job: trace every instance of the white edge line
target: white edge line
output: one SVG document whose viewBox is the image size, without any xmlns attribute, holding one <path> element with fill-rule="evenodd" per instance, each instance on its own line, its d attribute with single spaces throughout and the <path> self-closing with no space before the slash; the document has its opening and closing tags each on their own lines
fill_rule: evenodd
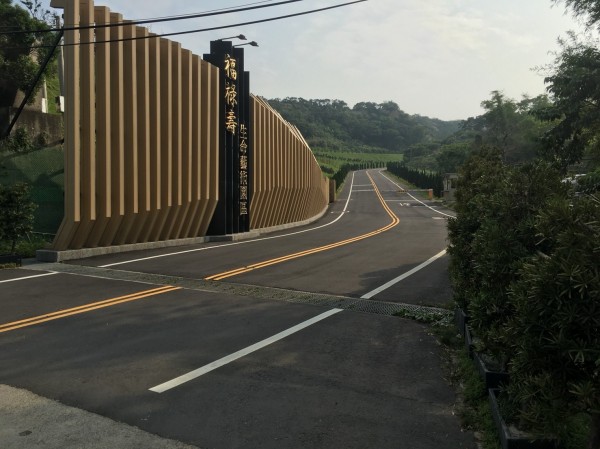
<svg viewBox="0 0 600 449">
<path fill-rule="evenodd" d="M 405 273 L 391 280 L 379 287 L 367 293 L 360 298 L 362 299 L 369 299 L 374 296 L 408 277 L 422 269 L 428 265 L 432 263 L 446 254 L 446 248 L 439 253 L 429 259 Z"/>
<path fill-rule="evenodd" d="M 418 199 L 408 192 L 403 192 L 405 193 L 418 202 L 424 205 L 424 206 L 437 213 L 451 218 L 456 218 L 455 216 L 444 213 L 436 210 L 422 201 Z M 380 173 L 385 178 L 399 188 L 403 188 L 383 173 L 381 172 L 384 170 L 381 170 Z"/>
<path fill-rule="evenodd" d="M 14 282 L 18 281 L 25 280 L 42 277 L 49 276 L 57 274 L 59 274 L 59 272 L 49 272 L 51 273 L 47 273 L 36 275 L 28 276 L 5 280 L 0 281 L 0 285 L 2 283 Z"/>
<path fill-rule="evenodd" d="M 113 263 L 99 266 L 99 268 L 107 268 L 120 265 L 171 256 L 179 255 L 194 252 L 202 251 L 236 245 L 251 243 L 266 240 L 290 236 L 320 229 L 333 224 L 337 222 L 347 211 L 348 204 L 353 191 L 354 178 L 355 172 L 352 172 L 352 179 L 348 196 L 343 210 L 336 219 L 328 223 L 312 228 L 281 235 L 267 237 L 224 244 L 181 251 L 158 255 L 135 259 Z"/>
<path fill-rule="evenodd" d="M 301 330 L 327 318 L 342 311 L 342 309 L 332 309 L 270 337 L 229 355 L 183 375 L 149 389 L 151 391 L 158 393 L 162 393 L 195 379 L 205 374 L 261 349 Z"/>
</svg>

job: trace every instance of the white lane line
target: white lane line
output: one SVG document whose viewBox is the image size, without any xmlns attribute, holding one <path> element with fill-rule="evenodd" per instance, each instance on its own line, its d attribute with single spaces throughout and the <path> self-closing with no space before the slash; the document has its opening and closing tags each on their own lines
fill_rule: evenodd
<svg viewBox="0 0 600 449">
<path fill-rule="evenodd" d="M 364 189 L 362 190 L 354 190 L 354 192 L 374 192 L 374 189 Z"/>
<path fill-rule="evenodd" d="M 58 272 L 49 272 L 51 273 L 47 273 L 36 275 L 28 276 L 5 280 L 0 281 L 0 284 L 4 283 L 20 281 L 25 280 L 42 277 L 54 275 L 59 274 Z"/>
<path fill-rule="evenodd" d="M 403 192 L 405 193 L 418 202 L 422 204 L 426 207 L 439 214 L 452 218 L 456 218 L 455 216 L 447 214 L 443 212 L 435 210 L 434 208 L 426 204 L 420 200 L 416 198 L 411 194 L 408 192 Z M 382 176 L 395 185 L 399 188 L 402 189 L 402 187 L 387 176 L 381 172 L 383 171 L 381 169 L 379 172 Z"/>
<path fill-rule="evenodd" d="M 229 243 L 207 247 L 198 248 L 169 253 L 118 262 L 99 266 L 101 268 L 106 268 L 126 264 L 160 258 L 171 256 L 214 249 L 237 245 L 252 243 L 267 240 L 285 237 L 313 231 L 329 226 L 337 222 L 347 211 L 348 206 L 353 190 L 355 171 L 352 174 L 352 179 L 348 196 L 343 210 L 336 219 L 328 223 L 312 228 L 281 235 L 266 237 L 255 239 Z"/>
<path fill-rule="evenodd" d="M 332 309 L 279 333 L 227 356 L 213 362 L 195 370 L 166 382 L 151 388 L 148 390 L 158 393 L 162 393 L 195 379 L 205 374 L 265 347 L 286 337 L 342 311 L 342 309 Z"/>
<path fill-rule="evenodd" d="M 439 253 L 417 266 L 405 273 L 393 279 L 379 287 L 367 293 L 360 298 L 362 299 L 369 299 L 379 293 L 412 275 L 443 256 L 446 254 L 446 248 Z"/>
</svg>

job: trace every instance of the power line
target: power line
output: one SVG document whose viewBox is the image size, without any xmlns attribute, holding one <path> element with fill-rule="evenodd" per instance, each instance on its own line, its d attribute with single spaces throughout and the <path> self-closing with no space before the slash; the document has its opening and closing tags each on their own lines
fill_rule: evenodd
<svg viewBox="0 0 600 449">
<path fill-rule="evenodd" d="M 137 36 L 125 38 L 100 41 L 81 42 L 66 44 L 61 44 L 60 46 L 64 47 L 80 45 L 90 45 L 123 42 L 155 38 L 175 36 L 176 35 L 183 35 L 224 29 L 274 21 L 306 15 L 347 6 L 367 1 L 369 0 L 356 0 L 349 2 L 335 5 L 327 7 L 269 18 L 227 25 L 177 32 L 150 35 L 146 36 Z M 26 48 L 35 49 L 46 48 L 53 47 L 50 45 L 37 45 Z"/>
<path fill-rule="evenodd" d="M 60 28 L 53 28 L 33 30 L 0 31 L 0 35 L 15 34 L 47 33 L 61 31 L 69 31 L 95 29 L 105 28 L 126 25 L 140 25 L 192 19 L 247 11 L 283 5 L 298 2 L 305 0 L 286 0 L 275 3 L 271 3 L 263 5 L 264 1 L 249 4 L 254 6 L 236 7 L 224 8 L 198 13 L 188 14 L 130 21 L 125 21 L 103 24 L 96 24 L 71 26 Z"/>
<path fill-rule="evenodd" d="M 200 12 L 198 14 L 202 13 L 206 13 L 229 10 L 243 7 L 256 5 L 266 3 L 270 3 L 276 0 L 263 0 L 260 1 L 233 6 L 221 8 L 214 9 Z M 191 13 L 186 14 L 174 15 L 169 16 L 157 17 L 151 18 L 156 20 L 169 18 L 182 17 L 190 15 Z M 135 21 L 140 20 L 150 20 L 148 19 L 130 19 Z"/>
</svg>

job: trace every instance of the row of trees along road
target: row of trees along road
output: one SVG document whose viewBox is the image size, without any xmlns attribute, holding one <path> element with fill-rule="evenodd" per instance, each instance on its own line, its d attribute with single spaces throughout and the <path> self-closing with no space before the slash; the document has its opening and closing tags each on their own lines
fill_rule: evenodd
<svg viewBox="0 0 600 449">
<path fill-rule="evenodd" d="M 504 387 L 502 407 L 507 419 L 519 427 L 557 437 L 566 448 L 600 448 L 600 68 L 600 54 L 597 41 L 570 36 L 564 39 L 546 78 L 548 97 L 529 100 L 526 106 L 506 101 L 501 94 L 494 92 L 483 117 L 464 123 L 463 132 L 473 131 L 482 121 L 487 127 L 486 141 L 475 147 L 461 169 L 456 204 L 457 218 L 449 221 L 450 272 L 457 304 L 469 313 L 474 333 L 480 338 L 479 348 L 488 360 L 493 360 L 510 373 L 510 384 Z M 566 4 L 579 16 L 585 17 L 592 35 L 600 23 L 600 1 L 568 0 Z M 538 132 L 533 147 L 523 144 L 521 120 L 513 120 L 526 109 L 530 118 L 526 130 Z M 575 165 L 577 170 L 585 170 L 589 173 L 575 182 L 568 175 Z M 580 428 L 587 429 L 587 443 L 575 440 Z M 526 154 L 527 163 L 513 164 L 515 154 Z"/>
</svg>

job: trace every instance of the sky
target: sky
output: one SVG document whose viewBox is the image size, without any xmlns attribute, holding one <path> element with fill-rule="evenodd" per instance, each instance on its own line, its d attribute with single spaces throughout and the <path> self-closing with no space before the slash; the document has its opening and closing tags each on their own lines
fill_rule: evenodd
<svg viewBox="0 0 600 449">
<path fill-rule="evenodd" d="M 552 52 L 558 50 L 557 39 L 568 31 L 583 29 L 562 4 L 555 5 L 552 0 L 369 0 L 365 2 L 314 14 L 272 22 L 172 37 L 198 55 L 209 52 L 209 41 L 243 33 L 248 39 L 258 41 L 259 47 L 245 47 L 245 65 L 250 74 L 251 92 L 266 98 L 301 97 L 307 99 L 336 99 L 345 101 L 351 108 L 355 103 L 366 101 L 376 102 L 395 101 L 404 112 L 448 120 L 464 119 L 482 114 L 481 102 L 489 98 L 491 91 L 497 90 L 518 101 L 524 94 L 535 96 L 545 92 L 544 74 L 534 68 L 546 65 L 553 60 Z M 259 0 L 96 0 L 94 4 L 105 6 L 129 19 L 141 19 L 195 13 L 255 3 Z M 233 24 L 336 5 L 350 0 L 304 0 L 298 2 L 249 12 L 149 25 L 153 33 L 164 33 Z"/>
</svg>

